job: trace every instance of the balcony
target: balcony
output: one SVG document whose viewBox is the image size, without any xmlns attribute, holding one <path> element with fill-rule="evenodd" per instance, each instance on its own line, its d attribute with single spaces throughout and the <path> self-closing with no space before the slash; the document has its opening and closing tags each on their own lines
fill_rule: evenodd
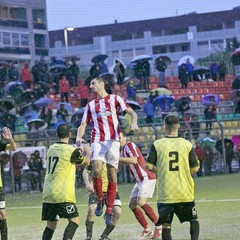
<svg viewBox="0 0 240 240">
<path fill-rule="evenodd" d="M 27 21 L 12 20 L 8 19 L 2 20 L 4 19 L 0 19 L 0 25 L 5 26 L 11 27 L 22 28 L 28 28 L 28 24 Z"/>
</svg>

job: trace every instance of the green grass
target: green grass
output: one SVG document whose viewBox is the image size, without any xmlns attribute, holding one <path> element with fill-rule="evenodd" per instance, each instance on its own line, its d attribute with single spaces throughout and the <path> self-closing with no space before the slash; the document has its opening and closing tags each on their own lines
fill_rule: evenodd
<svg viewBox="0 0 240 240">
<path fill-rule="evenodd" d="M 197 178 L 195 179 L 196 193 L 195 193 L 198 211 L 200 226 L 200 240 L 220 240 L 224 239 L 239 240 L 240 198 L 240 193 L 239 189 L 240 183 L 240 174 L 233 174 L 231 175 L 225 175 Z M 41 222 L 41 193 L 24 193 L 14 195 L 10 194 L 6 196 L 7 210 L 7 217 L 9 232 L 9 240 L 37 240 L 41 239 L 42 232 L 45 227 L 46 222 Z M 119 223 L 110 236 L 113 240 L 135 240 L 140 234 L 142 229 L 133 216 L 127 205 L 133 184 L 119 185 L 119 190 L 122 202 L 122 214 Z M 77 189 L 77 197 L 81 221 L 80 225 L 75 235 L 74 239 L 85 239 L 85 228 L 84 224 L 87 211 L 87 193 L 85 189 Z M 180 224 L 175 216 L 172 226 L 172 233 L 173 239 L 180 240 L 189 239 L 189 223 Z M 93 240 L 97 240 L 104 228 L 104 222 L 102 217 L 96 218 L 94 229 L 94 235 Z M 59 221 L 57 229 L 54 234 L 53 240 L 60 240 L 67 222 L 63 219 Z M 156 204 L 154 198 L 149 201 L 156 211 Z"/>
</svg>

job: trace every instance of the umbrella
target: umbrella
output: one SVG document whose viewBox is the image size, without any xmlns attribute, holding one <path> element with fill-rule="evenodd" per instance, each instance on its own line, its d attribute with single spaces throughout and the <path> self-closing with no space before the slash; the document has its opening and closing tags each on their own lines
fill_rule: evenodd
<svg viewBox="0 0 240 240">
<path fill-rule="evenodd" d="M 191 98 L 189 97 L 183 97 L 179 98 L 179 99 L 175 101 L 174 105 L 177 110 L 179 111 L 179 110 L 183 104 L 190 104 L 191 100 Z"/>
<path fill-rule="evenodd" d="M 232 88 L 235 89 L 240 89 L 240 75 L 239 75 L 237 76 L 236 76 L 232 83 Z"/>
<path fill-rule="evenodd" d="M 127 67 L 121 59 L 115 58 L 114 59 L 113 65 L 109 68 L 109 73 L 114 73 L 114 70 L 116 65 L 116 61 L 120 62 L 125 70 Z"/>
<path fill-rule="evenodd" d="M 69 112 L 72 112 L 73 111 L 73 107 L 71 106 L 72 105 L 66 102 L 59 102 L 56 106 L 57 109 L 59 109 L 61 104 L 63 104 L 65 109 Z"/>
<path fill-rule="evenodd" d="M 30 129 L 29 128 L 32 124 L 33 123 L 35 124 L 35 128 L 38 130 L 42 130 L 46 129 L 48 125 L 47 124 L 44 120 L 40 119 L 32 119 L 28 121 L 24 126 L 26 129 Z"/>
<path fill-rule="evenodd" d="M 34 106 L 35 105 L 38 107 L 43 106 L 50 105 L 54 103 L 51 99 L 46 97 L 43 97 L 34 102 Z"/>
<path fill-rule="evenodd" d="M 159 107 L 163 110 L 171 110 L 172 108 L 171 103 L 172 105 L 175 101 L 175 99 L 170 95 L 161 95 L 159 96 L 155 98 L 154 97 L 153 104 L 156 105 L 161 106 Z"/>
<path fill-rule="evenodd" d="M 204 146 L 209 145 L 212 149 L 215 145 L 216 141 L 208 137 L 204 137 L 206 138 L 199 139 L 201 140 L 199 141 L 202 147 L 206 147 Z"/>
<path fill-rule="evenodd" d="M 210 69 L 204 66 L 198 66 L 194 68 L 193 73 L 193 78 L 195 81 L 207 79 L 210 75 Z M 203 75 L 205 75 L 205 78 L 203 78 Z"/>
<path fill-rule="evenodd" d="M 26 163 L 28 159 L 27 160 L 27 155 L 23 152 L 21 151 L 17 151 L 19 152 L 14 152 L 13 155 L 14 157 L 16 155 L 18 160 L 20 161 L 22 165 L 26 165 L 24 164 Z"/>
<path fill-rule="evenodd" d="M 201 104 L 204 105 L 218 105 L 220 101 L 220 100 L 218 96 L 214 94 L 206 94 L 208 95 L 204 95 L 201 100 Z"/>
<path fill-rule="evenodd" d="M 158 92 L 158 95 L 165 95 L 163 94 L 168 95 L 170 95 L 172 92 L 166 88 L 160 87 L 162 88 L 155 88 L 150 91 L 150 93 L 154 92 L 152 93 Z"/>
<path fill-rule="evenodd" d="M 91 60 L 93 63 L 99 62 L 103 62 L 107 57 L 108 59 L 108 55 L 104 54 L 100 54 L 98 55 L 93 57 Z"/>
<path fill-rule="evenodd" d="M 126 102 L 133 110 L 137 110 L 142 108 L 141 107 L 139 103 L 135 101 L 130 100 L 126 100 Z"/>
<path fill-rule="evenodd" d="M 231 139 L 231 140 L 235 146 L 239 146 L 240 142 L 240 135 L 234 135 Z"/>
<path fill-rule="evenodd" d="M 172 60 L 171 61 L 170 57 L 166 56 L 158 56 L 160 57 L 156 58 L 155 63 L 161 58 L 162 58 L 162 61 L 167 65 L 171 64 Z"/>
<path fill-rule="evenodd" d="M 0 98 L 0 105 L 3 109 L 8 110 L 10 110 L 14 108 L 14 103 L 15 105 L 14 99 L 10 98 L 12 99 L 9 99 L 5 98 L 7 99 L 2 98 L 1 100 Z"/>
<path fill-rule="evenodd" d="M 70 61 L 75 60 L 76 61 L 80 60 L 80 58 L 76 56 L 68 56 L 64 58 L 66 61 Z"/>
<path fill-rule="evenodd" d="M 231 55 L 230 58 L 233 65 L 240 65 L 240 48 L 238 48 L 234 50 Z"/>
<path fill-rule="evenodd" d="M 10 65 L 8 62 L 4 61 L 0 61 L 0 69 L 3 68 L 8 68 Z"/>
<path fill-rule="evenodd" d="M 22 90 L 26 87 L 25 86 L 22 82 L 18 81 L 12 81 L 10 82 L 3 88 L 5 92 L 9 92 L 10 93 L 20 86 L 20 87 Z"/>
<path fill-rule="evenodd" d="M 216 150 L 220 152 L 221 154 L 222 152 L 222 140 L 221 139 L 217 141 L 215 145 Z M 234 144 L 233 143 L 230 139 L 224 138 L 224 144 L 226 147 L 226 143 L 230 143 L 230 147 L 232 147 L 233 149 Z"/>
<path fill-rule="evenodd" d="M 33 97 L 35 98 L 37 94 L 37 92 L 33 90 L 26 90 L 28 91 L 24 91 L 22 94 L 22 98 L 21 96 L 22 100 L 31 100 L 31 96 L 35 96 Z"/>
<path fill-rule="evenodd" d="M 192 56 L 188 55 L 186 55 L 184 56 L 179 60 L 178 65 L 178 66 L 182 66 L 181 65 L 186 63 L 188 58 L 190 62 L 193 66 L 195 61 L 195 60 Z"/>
<path fill-rule="evenodd" d="M 49 68 L 50 73 L 51 72 L 55 71 L 55 69 L 62 70 L 64 70 L 68 67 L 66 65 L 62 64 L 56 64 L 52 66 Z"/>
<path fill-rule="evenodd" d="M 152 57 L 148 55 L 139 55 L 135 57 L 129 62 L 131 63 L 135 63 L 139 61 L 150 60 L 152 59 Z"/>
</svg>

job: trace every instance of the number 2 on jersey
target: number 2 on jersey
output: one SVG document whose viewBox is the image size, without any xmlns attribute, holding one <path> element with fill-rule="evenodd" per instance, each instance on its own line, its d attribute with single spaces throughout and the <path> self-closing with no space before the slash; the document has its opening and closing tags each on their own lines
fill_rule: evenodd
<svg viewBox="0 0 240 240">
<path fill-rule="evenodd" d="M 59 157 L 49 157 L 48 172 L 48 174 L 53 174 L 54 171 L 59 160 Z"/>
<path fill-rule="evenodd" d="M 169 157 L 172 158 L 174 158 L 169 161 L 169 171 L 179 171 L 179 168 L 178 163 L 179 159 L 178 152 L 174 151 L 175 152 L 169 152 Z"/>
</svg>

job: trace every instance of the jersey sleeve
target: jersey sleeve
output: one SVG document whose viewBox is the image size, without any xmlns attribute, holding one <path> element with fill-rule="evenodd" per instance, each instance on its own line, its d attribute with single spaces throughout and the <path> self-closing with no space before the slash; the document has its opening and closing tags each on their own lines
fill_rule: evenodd
<svg viewBox="0 0 240 240">
<path fill-rule="evenodd" d="M 128 108 L 129 108 L 129 106 L 120 96 L 116 95 L 116 101 L 119 105 L 119 106 L 123 112 L 124 111 Z"/>
<path fill-rule="evenodd" d="M 72 153 L 71 158 L 70 156 L 70 160 L 73 164 L 74 163 L 82 164 L 84 161 L 84 156 L 81 155 L 78 149 L 75 149 Z"/>
<path fill-rule="evenodd" d="M 82 122 L 80 123 L 84 123 L 89 124 L 91 117 L 90 107 L 88 103 L 85 108 L 84 113 L 82 118 Z"/>
<path fill-rule="evenodd" d="M 192 148 L 189 153 L 189 164 L 190 168 L 194 168 L 199 166 L 199 162 L 196 152 L 195 154 L 195 150 Z"/>
</svg>

